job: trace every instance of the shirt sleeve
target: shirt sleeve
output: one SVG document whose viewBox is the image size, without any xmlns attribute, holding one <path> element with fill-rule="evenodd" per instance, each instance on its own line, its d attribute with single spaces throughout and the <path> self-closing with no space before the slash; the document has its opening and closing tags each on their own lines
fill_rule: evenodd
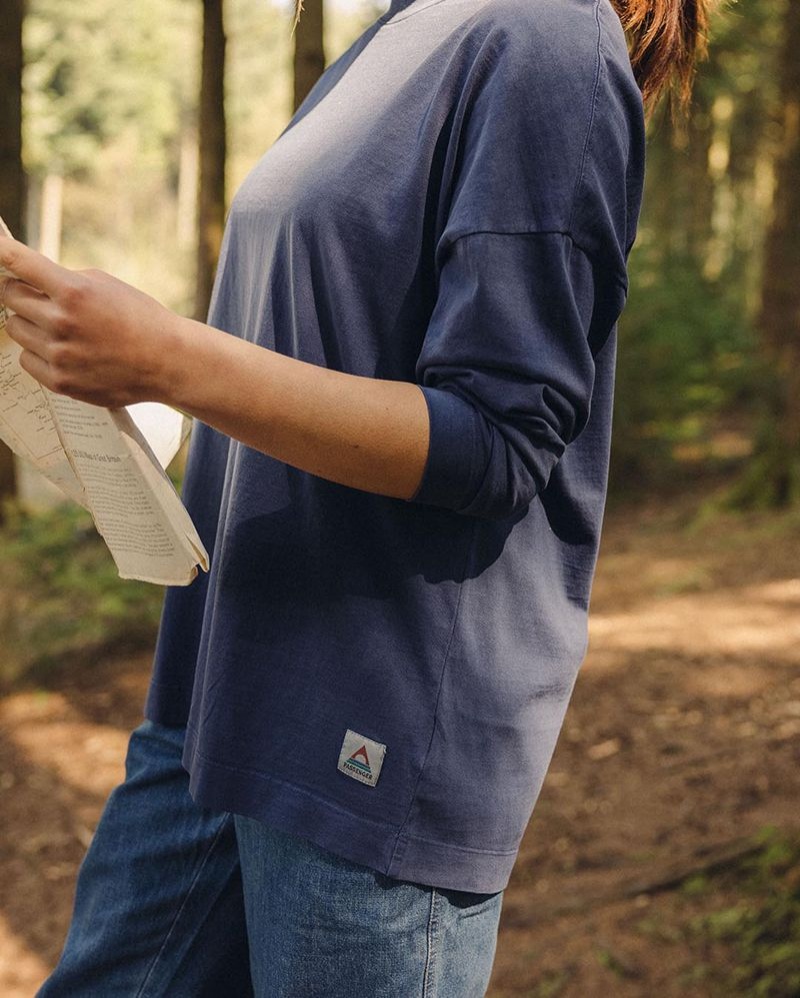
<svg viewBox="0 0 800 998">
<path fill-rule="evenodd" d="M 494 30 L 485 38 L 454 113 L 441 189 L 445 208 L 436 234 L 434 303 L 415 367 L 416 380 L 425 396 L 430 420 L 429 452 L 419 487 L 409 501 L 435 505 L 468 515 L 500 520 L 519 511 L 546 487 L 554 467 L 588 422 L 595 376 L 594 356 L 611 333 L 626 296 L 627 184 L 633 134 L 640 124 L 641 100 L 621 98 L 627 77 L 616 77 L 600 59 L 596 22 L 588 9 L 536 4 L 522 31 Z"/>
<path fill-rule="evenodd" d="M 416 366 L 417 380 L 427 403 L 430 425 L 428 457 L 418 489 L 408 501 L 437 505 L 465 514 L 494 519 L 506 517 L 527 505 L 545 487 L 554 466 L 588 421 L 595 369 L 589 334 L 596 292 L 591 259 L 564 233 L 510 233 L 474 232 L 453 241 L 442 268 L 439 293 Z"/>
</svg>

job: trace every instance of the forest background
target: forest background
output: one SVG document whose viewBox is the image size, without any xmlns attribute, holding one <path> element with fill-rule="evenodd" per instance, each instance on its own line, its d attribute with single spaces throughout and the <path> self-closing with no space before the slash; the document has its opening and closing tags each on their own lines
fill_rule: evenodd
<svg viewBox="0 0 800 998">
<path fill-rule="evenodd" d="M 800 994 L 800 898 L 796 809 L 800 726 L 800 576 L 800 58 L 800 5 L 794 0 L 750 0 L 723 4 L 715 15 L 687 117 L 674 119 L 665 100 L 648 126 L 647 177 L 639 234 L 629 261 L 630 295 L 620 325 L 608 517 L 595 587 L 590 654 L 506 905 L 492 995 L 638 995 L 658 987 L 665 994 Z M 125 6 L 106 0 L 5 0 L 0 50 L 0 212 L 22 239 L 69 267 L 99 267 L 150 293 L 176 311 L 204 318 L 225 211 L 243 178 L 278 135 L 320 72 L 386 9 L 384 4 L 308 1 L 294 35 L 292 6 L 259 0 L 141 0 Z M 10 824 L 0 848 L 7 875 L 0 890 L 0 991 L 23 995 L 56 959 L 68 917 L 75 872 L 108 791 L 120 777 L 126 734 L 139 716 L 163 593 L 158 587 L 120 581 L 85 512 L 54 501 L 44 484 L 0 447 L 0 635 L 5 653 L 0 664 L 0 786 Z M 185 451 L 169 470 L 179 488 Z M 41 800 L 43 787 L 56 795 L 50 809 Z"/>
</svg>

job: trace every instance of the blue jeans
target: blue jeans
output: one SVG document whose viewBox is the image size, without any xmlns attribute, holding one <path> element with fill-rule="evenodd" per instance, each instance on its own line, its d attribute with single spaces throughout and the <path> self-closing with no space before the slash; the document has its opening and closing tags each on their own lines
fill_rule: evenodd
<svg viewBox="0 0 800 998">
<path fill-rule="evenodd" d="M 485 994 L 494 958 L 503 892 L 486 895 L 447 890 L 393 879 L 246 816 L 200 808 L 191 798 L 181 758 L 185 728 L 164 726 L 146 720 L 131 732 L 126 758 L 126 779 L 111 792 L 78 874 L 72 920 L 58 964 L 35 998 L 316 998 L 478 998 Z"/>
</svg>

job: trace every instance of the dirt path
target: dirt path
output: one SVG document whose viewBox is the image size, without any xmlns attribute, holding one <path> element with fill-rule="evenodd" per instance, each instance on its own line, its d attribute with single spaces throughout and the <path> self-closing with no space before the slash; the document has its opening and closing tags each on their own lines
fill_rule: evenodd
<svg viewBox="0 0 800 998">
<path fill-rule="evenodd" d="M 608 516 L 592 603 L 590 645 L 551 767 L 505 898 L 490 998 L 595 998 L 711 994 L 694 951 L 676 927 L 703 902 L 674 889 L 652 890 L 647 887 L 737 848 L 745 836 L 767 825 L 800 826 L 800 519 L 770 514 L 718 519 L 699 529 L 688 529 L 697 495 Z M 121 780 L 128 734 L 141 718 L 151 656 L 146 654 L 96 663 L 58 679 L 48 691 L 23 691 L 0 701 L 0 784 L 3 820 L 0 861 L 0 993 L 6 998 L 30 998 L 58 957 L 70 916 L 75 874 L 108 792 Z"/>
</svg>

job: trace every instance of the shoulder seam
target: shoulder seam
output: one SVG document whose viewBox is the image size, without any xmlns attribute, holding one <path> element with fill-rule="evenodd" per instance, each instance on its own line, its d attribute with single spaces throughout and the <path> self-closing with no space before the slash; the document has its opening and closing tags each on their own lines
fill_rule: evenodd
<svg viewBox="0 0 800 998">
<path fill-rule="evenodd" d="M 580 166 L 572 196 L 572 202 L 567 227 L 571 230 L 572 222 L 579 191 L 582 185 L 589 144 L 594 124 L 601 67 L 601 31 L 599 6 L 601 0 L 595 0 L 594 10 L 597 27 L 596 62 L 590 114 L 582 153 Z"/>
</svg>

